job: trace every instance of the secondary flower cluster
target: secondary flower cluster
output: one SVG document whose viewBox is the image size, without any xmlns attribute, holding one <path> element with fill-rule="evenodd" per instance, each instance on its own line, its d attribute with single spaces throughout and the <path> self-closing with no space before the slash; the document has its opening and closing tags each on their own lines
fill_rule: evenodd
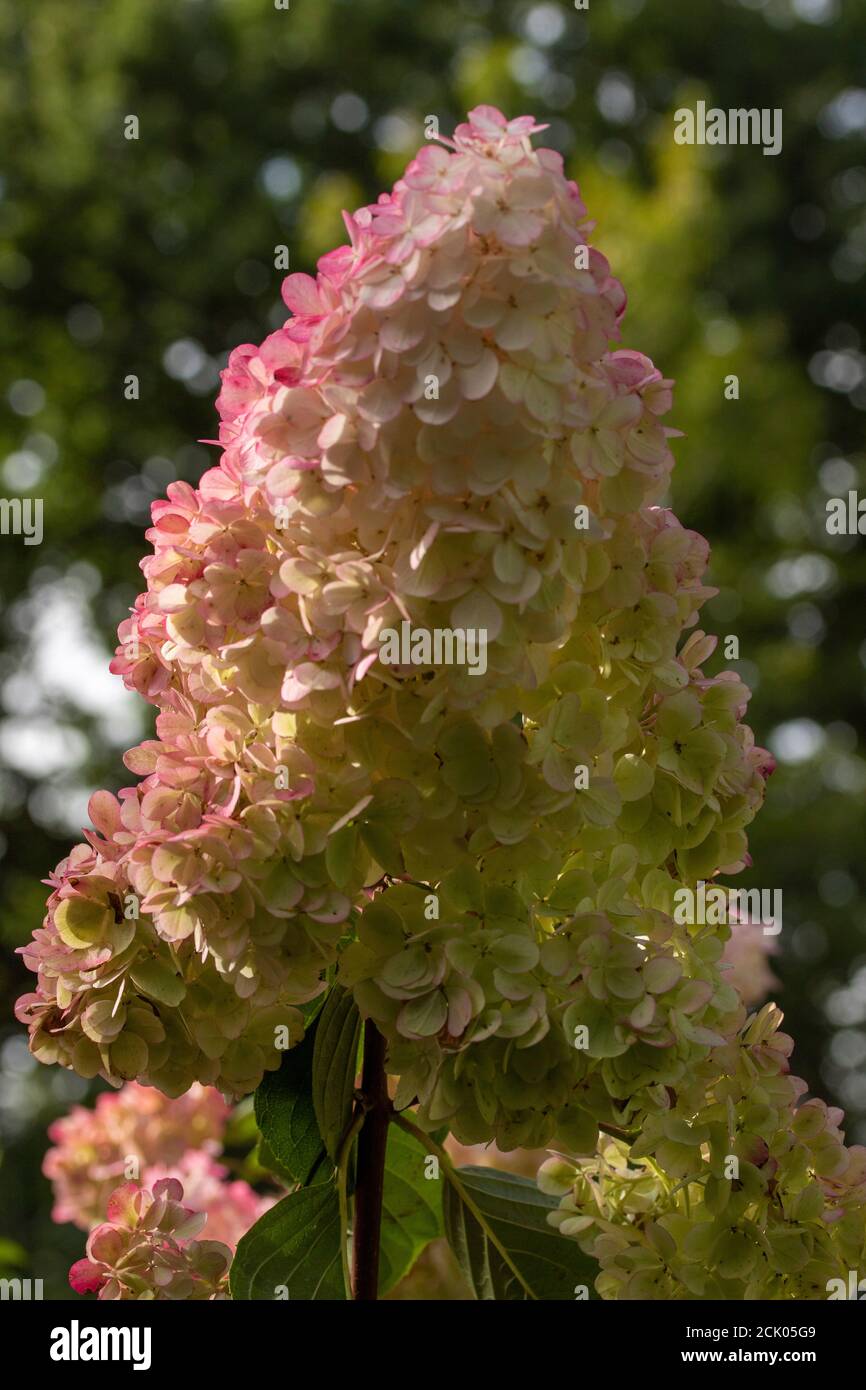
<svg viewBox="0 0 866 1390">
<path fill-rule="evenodd" d="M 597 1155 L 580 1159 L 550 1158 L 539 1172 L 541 1190 L 562 1198 L 549 1220 L 600 1262 L 597 1291 L 606 1299 L 826 1299 L 833 1279 L 847 1284 L 848 1270 L 862 1267 L 866 1192 L 866 1147 L 845 1147 L 840 1127 L 842 1112 L 814 1099 L 800 1103 L 807 1084 L 788 1073 L 792 1040 L 778 1030 L 783 1015 L 770 1003 L 756 1015 L 742 1016 L 730 1038 L 696 1067 L 674 1093 L 661 1087 L 654 1107 L 641 1113 L 630 1106 L 624 1122 L 641 1130 L 631 1143 L 603 1136 Z"/>
<path fill-rule="evenodd" d="M 46 1153 L 42 1170 L 52 1183 L 55 1201 L 52 1217 L 57 1222 L 69 1221 L 88 1231 L 103 1221 L 110 1194 L 126 1178 L 149 1190 L 163 1177 L 177 1178 L 184 1187 L 186 1205 L 207 1217 L 208 1236 L 234 1249 L 238 1241 L 275 1199 L 257 1194 L 245 1181 L 228 1179 L 228 1169 L 217 1160 L 230 1110 L 217 1092 L 196 1084 L 183 1097 L 171 1100 L 157 1090 L 130 1082 L 115 1093 L 101 1093 L 92 1110 L 80 1105 L 48 1127 L 53 1146 Z"/>
<path fill-rule="evenodd" d="M 108 1203 L 108 1220 L 94 1229 L 87 1242 L 87 1258 L 77 1261 L 69 1271 L 69 1283 L 79 1294 L 96 1292 L 100 1300 L 219 1300 L 227 1297 L 227 1275 L 233 1252 L 216 1240 L 195 1240 L 207 1217 L 182 1205 L 185 1190 L 176 1179 L 164 1179 L 155 1184 L 152 1193 L 131 1182 L 115 1189 Z"/>
</svg>

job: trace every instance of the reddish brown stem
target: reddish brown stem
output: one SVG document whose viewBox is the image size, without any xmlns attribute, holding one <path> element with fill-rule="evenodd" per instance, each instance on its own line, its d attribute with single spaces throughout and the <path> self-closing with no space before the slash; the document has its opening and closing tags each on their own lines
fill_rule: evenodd
<svg viewBox="0 0 866 1390">
<path fill-rule="evenodd" d="M 353 1295 L 356 1302 L 377 1300 L 381 1225 L 388 1127 L 391 1108 L 385 1072 L 386 1042 L 370 1020 L 365 1023 L 363 1064 L 361 1083 L 361 1102 L 366 1112 L 366 1118 L 358 1138 L 357 1151 L 353 1238 Z"/>
</svg>

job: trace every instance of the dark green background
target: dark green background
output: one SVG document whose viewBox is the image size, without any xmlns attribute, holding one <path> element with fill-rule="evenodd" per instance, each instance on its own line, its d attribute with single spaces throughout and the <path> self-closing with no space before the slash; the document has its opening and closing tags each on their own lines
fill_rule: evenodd
<svg viewBox="0 0 866 1390">
<path fill-rule="evenodd" d="M 564 0 L 541 4 L 488 0 L 292 0 L 288 12 L 262 0 L 0 0 L 0 492 L 44 498 L 46 535 L 40 548 L 0 537 L 4 655 L 0 659 L 0 816 L 2 820 L 2 993 L 8 1005 L 29 981 L 12 952 L 41 921 L 44 875 L 74 842 L 88 789 L 126 784 L 121 751 L 147 729 L 149 711 L 131 699 L 113 706 L 99 684 L 116 626 L 137 593 L 149 504 L 175 476 L 195 480 L 215 451 L 194 441 L 214 436 L 217 374 L 233 344 L 258 339 L 283 320 L 273 248 L 287 245 L 293 270 L 312 270 L 317 255 L 344 239 L 339 210 L 371 200 L 399 174 L 433 113 L 445 133 L 479 101 L 551 121 L 545 140 L 562 150 L 598 224 L 596 238 L 630 293 L 623 342 L 646 352 L 677 382 L 674 422 L 683 430 L 672 497 L 681 520 L 709 536 L 720 595 L 704 612 L 708 630 L 738 636 L 757 737 L 783 754 L 751 842 L 755 865 L 742 882 L 785 891 L 778 996 L 797 1041 L 796 1070 L 849 1111 L 849 1135 L 866 1139 L 866 912 L 863 904 L 865 541 L 826 537 L 824 501 L 859 484 L 866 390 L 860 335 L 866 292 L 866 7 L 857 0 L 593 0 L 585 14 Z M 23 1266 L 61 1297 L 68 1263 L 82 1252 L 79 1232 L 50 1225 L 47 1182 L 38 1174 L 48 1121 L 88 1090 L 69 1075 L 30 1064 L 7 1007 L 2 1030 L 0 1232 L 26 1251 Z M 673 143 L 673 110 L 700 97 L 720 107 L 782 108 L 784 149 L 679 147 Z M 740 400 L 724 400 L 727 374 L 739 375 Z M 140 400 L 124 400 L 127 375 L 140 377 Z M 123 138 L 128 115 L 139 118 L 139 140 Z"/>
</svg>

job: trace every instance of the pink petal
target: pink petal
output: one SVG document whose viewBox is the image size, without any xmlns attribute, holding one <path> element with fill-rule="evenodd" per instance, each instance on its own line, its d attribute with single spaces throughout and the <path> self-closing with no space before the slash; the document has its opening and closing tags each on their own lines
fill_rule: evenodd
<svg viewBox="0 0 866 1390">
<path fill-rule="evenodd" d="M 296 315 L 321 315 L 323 308 L 317 284 L 311 276 L 301 273 L 295 273 L 288 276 L 282 284 L 282 297 L 288 308 Z"/>
<path fill-rule="evenodd" d="M 104 1271 L 98 1266 L 85 1259 L 80 1259 L 71 1266 L 68 1276 L 69 1282 L 74 1291 L 80 1294 L 85 1294 L 97 1292 L 106 1284 L 107 1277 Z"/>
</svg>

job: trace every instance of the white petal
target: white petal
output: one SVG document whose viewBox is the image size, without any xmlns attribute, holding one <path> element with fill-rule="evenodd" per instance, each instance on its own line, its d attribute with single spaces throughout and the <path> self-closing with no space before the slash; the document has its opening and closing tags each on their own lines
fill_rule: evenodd
<svg viewBox="0 0 866 1390">
<path fill-rule="evenodd" d="M 484 350 L 478 362 L 470 366 L 458 367 L 457 376 L 463 396 L 468 400 L 480 400 L 490 393 L 497 379 L 500 363 L 495 353 L 488 348 Z"/>
</svg>

